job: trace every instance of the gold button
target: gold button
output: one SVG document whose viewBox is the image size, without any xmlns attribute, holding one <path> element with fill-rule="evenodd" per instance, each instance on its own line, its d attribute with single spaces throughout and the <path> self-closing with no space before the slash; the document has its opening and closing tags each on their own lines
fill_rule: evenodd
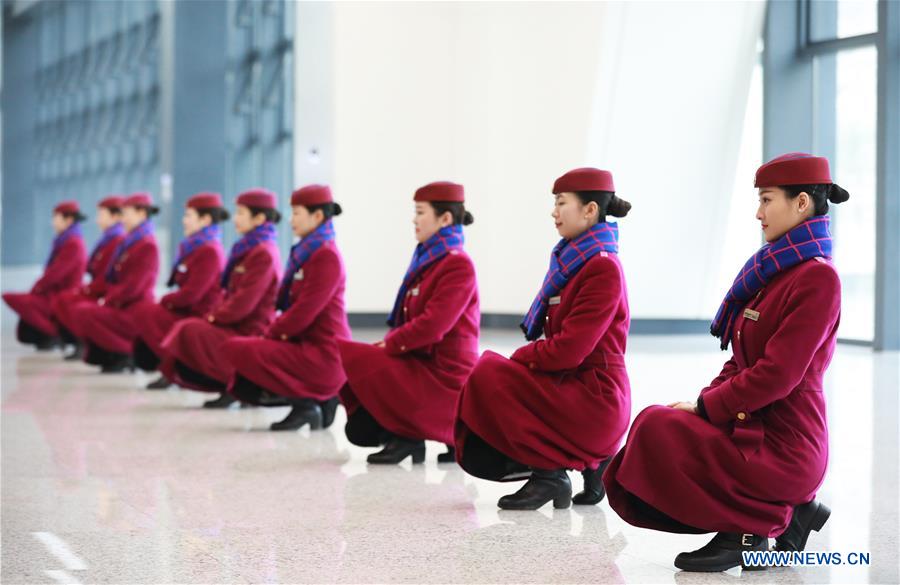
<svg viewBox="0 0 900 585">
<path fill-rule="evenodd" d="M 741 330 L 737 331 L 737 338 L 741 338 L 741 331 L 739 331 Z"/>
<path fill-rule="evenodd" d="M 286 334 L 282 334 L 280 337 L 283 341 L 288 339 L 287 335 Z"/>
<path fill-rule="evenodd" d="M 531 369 L 535 369 L 536 367 L 536 363 L 532 362 L 529 363 L 529 368 Z"/>
<path fill-rule="evenodd" d="M 742 412 L 738 412 L 740 413 L 737 413 L 737 419 L 741 421 L 744 421 L 747 417 L 746 413 Z"/>
<path fill-rule="evenodd" d="M 405 345 L 401 345 L 400 348 L 401 351 L 406 351 L 406 347 Z"/>
<path fill-rule="evenodd" d="M 209 317 L 208 315 L 208 320 L 210 323 L 214 322 L 215 319 L 214 316 L 210 315 Z"/>
</svg>

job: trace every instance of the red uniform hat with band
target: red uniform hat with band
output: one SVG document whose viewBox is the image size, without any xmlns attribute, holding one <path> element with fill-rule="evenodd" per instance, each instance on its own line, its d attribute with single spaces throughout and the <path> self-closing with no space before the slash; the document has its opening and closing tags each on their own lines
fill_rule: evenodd
<svg viewBox="0 0 900 585">
<path fill-rule="evenodd" d="M 416 190 L 414 198 L 414 201 L 423 202 L 439 201 L 448 202 L 464 202 L 464 189 L 463 185 L 447 181 L 439 181 L 430 183 Z"/>
<path fill-rule="evenodd" d="M 124 206 L 125 198 L 119 195 L 112 195 L 103 199 L 98 203 L 97 207 L 103 207 L 109 209 L 120 209 Z"/>
<path fill-rule="evenodd" d="M 832 184 L 828 160 L 823 157 L 818 157 L 805 153 L 789 153 L 777 157 L 759 167 L 756 173 L 754 186 L 758 188 L 793 185 Z"/>
<path fill-rule="evenodd" d="M 200 210 L 201 209 L 210 209 L 223 208 L 224 205 L 220 194 L 212 192 L 202 192 L 194 195 L 187 200 L 186 207 Z"/>
<path fill-rule="evenodd" d="M 259 188 L 255 188 L 242 192 L 237 198 L 236 204 L 251 208 L 266 209 L 277 209 L 277 198 L 274 193 L 266 189 Z"/>
<path fill-rule="evenodd" d="M 291 205 L 300 205 L 308 207 L 329 203 L 333 203 L 332 193 L 330 187 L 326 185 L 312 184 L 298 189 L 293 192 L 291 198 Z"/>
<path fill-rule="evenodd" d="M 552 193 L 557 194 L 566 192 L 597 191 L 615 192 L 612 174 L 608 171 L 588 167 L 571 170 L 555 180 Z"/>
<path fill-rule="evenodd" d="M 128 196 L 123 202 L 123 206 L 140 207 L 144 207 L 148 208 L 154 206 L 153 200 L 151 194 L 147 192 L 136 192 Z"/>
<path fill-rule="evenodd" d="M 54 213 L 66 214 L 70 214 L 75 215 L 80 213 L 79 205 L 77 201 L 73 200 L 66 200 L 68 201 L 63 201 L 57 204 L 54 209 Z"/>
</svg>

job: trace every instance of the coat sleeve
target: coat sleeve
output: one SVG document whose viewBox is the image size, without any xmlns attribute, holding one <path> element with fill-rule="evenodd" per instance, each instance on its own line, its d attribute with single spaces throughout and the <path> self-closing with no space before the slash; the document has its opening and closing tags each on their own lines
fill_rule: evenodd
<svg viewBox="0 0 900 585">
<path fill-rule="evenodd" d="M 834 269 L 828 264 L 816 264 L 796 281 L 780 316 L 780 324 L 766 343 L 763 354 L 753 365 L 742 370 L 717 386 L 703 393 L 704 406 L 710 421 L 716 424 L 722 424 L 731 420 L 746 420 L 749 414 L 789 395 L 801 381 L 816 353 L 837 325 L 840 312 L 840 281 Z"/>
<path fill-rule="evenodd" d="M 560 332 L 549 339 L 540 339 L 521 347 L 512 354 L 511 359 L 524 364 L 533 369 L 550 372 L 574 369 L 590 354 L 613 321 L 622 292 L 622 278 L 615 263 L 609 259 L 589 263 L 581 270 L 588 271 L 575 295 L 571 310 L 562 320 Z"/>
<path fill-rule="evenodd" d="M 52 292 L 68 280 L 73 278 L 76 271 L 83 270 L 84 260 L 78 257 L 83 254 L 82 249 L 75 242 L 70 240 L 64 244 L 38 281 L 34 285 L 31 291 L 37 294 Z"/>
<path fill-rule="evenodd" d="M 290 307 L 274 321 L 267 332 L 267 336 L 274 339 L 290 339 L 299 337 L 314 321 L 331 300 L 340 285 L 341 264 L 338 258 L 332 250 L 321 248 L 303 265 L 303 279 L 292 283 L 292 295 L 294 300 Z"/>
<path fill-rule="evenodd" d="M 259 258 L 251 262 L 249 257 L 243 264 L 246 268 L 246 272 L 241 279 L 239 288 L 231 293 L 212 311 L 210 315 L 215 323 L 223 325 L 236 324 L 251 315 L 261 301 L 275 276 L 275 266 L 271 255 L 265 252 L 259 252 Z"/>
<path fill-rule="evenodd" d="M 452 329 L 466 309 L 476 289 L 476 277 L 473 265 L 467 257 L 447 255 L 443 261 L 444 266 L 439 267 L 443 272 L 436 280 L 433 288 L 434 292 L 426 302 L 424 309 L 421 313 L 402 325 L 391 330 L 384 339 L 386 352 L 391 355 L 399 355 L 438 343 Z"/>
<path fill-rule="evenodd" d="M 135 254 L 127 259 L 129 265 L 126 273 L 118 282 L 108 285 L 104 299 L 104 305 L 114 307 L 125 307 L 142 298 L 146 291 L 154 289 L 159 267 L 159 259 L 157 247 L 153 245 L 144 245 Z"/>
<path fill-rule="evenodd" d="M 206 245 L 196 250 L 197 257 L 192 259 L 191 266 L 183 283 L 174 291 L 163 296 L 159 301 L 162 306 L 169 309 L 180 309 L 189 308 L 201 300 L 211 287 L 218 286 L 218 281 L 221 277 L 219 267 L 219 258 L 214 248 Z"/>
</svg>

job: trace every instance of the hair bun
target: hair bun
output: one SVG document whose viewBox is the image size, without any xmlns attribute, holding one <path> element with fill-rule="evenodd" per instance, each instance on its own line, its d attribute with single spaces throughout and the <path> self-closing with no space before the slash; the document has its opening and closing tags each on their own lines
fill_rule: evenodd
<svg viewBox="0 0 900 585">
<path fill-rule="evenodd" d="M 620 198 L 613 194 L 607 206 L 607 214 L 612 216 L 621 218 L 626 216 L 630 210 L 632 206 L 628 201 Z"/>
<path fill-rule="evenodd" d="M 837 204 L 842 203 L 848 200 L 850 196 L 848 191 L 836 184 L 831 184 L 829 188 L 827 197 L 830 202 Z"/>
<path fill-rule="evenodd" d="M 335 202 L 334 204 L 333 202 L 333 216 L 338 216 L 342 214 L 342 208 L 339 203 Z"/>
<path fill-rule="evenodd" d="M 462 220 L 463 225 L 470 225 L 475 222 L 474 221 L 474 217 L 471 212 L 470 212 L 466 210 L 464 213 L 463 218 L 463 222 Z"/>
</svg>

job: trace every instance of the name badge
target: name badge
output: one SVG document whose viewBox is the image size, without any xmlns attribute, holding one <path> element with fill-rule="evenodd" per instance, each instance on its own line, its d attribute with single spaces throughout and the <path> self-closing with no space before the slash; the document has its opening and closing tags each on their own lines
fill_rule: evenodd
<svg viewBox="0 0 900 585">
<path fill-rule="evenodd" d="M 183 264 L 179 264 L 177 268 L 177 271 L 181 273 L 186 273 L 187 271 L 188 270 L 186 265 L 182 263 Z"/>
<path fill-rule="evenodd" d="M 242 273 L 246 272 L 246 268 L 244 266 L 240 265 L 234 268 L 234 272 L 237 273 Z"/>
<path fill-rule="evenodd" d="M 561 300 L 561 296 L 554 296 L 549 299 L 549 305 L 556 305 L 560 304 Z"/>
<path fill-rule="evenodd" d="M 417 288 L 414 288 L 410 291 L 412 296 L 418 296 L 419 294 L 419 287 L 415 287 Z"/>
<path fill-rule="evenodd" d="M 751 320 L 755 322 L 760 318 L 760 313 L 754 310 L 750 309 L 745 309 L 743 313 L 744 318 Z"/>
<path fill-rule="evenodd" d="M 301 267 L 294 275 L 293 279 L 296 281 L 303 280 L 304 276 L 303 270 Z"/>
</svg>

